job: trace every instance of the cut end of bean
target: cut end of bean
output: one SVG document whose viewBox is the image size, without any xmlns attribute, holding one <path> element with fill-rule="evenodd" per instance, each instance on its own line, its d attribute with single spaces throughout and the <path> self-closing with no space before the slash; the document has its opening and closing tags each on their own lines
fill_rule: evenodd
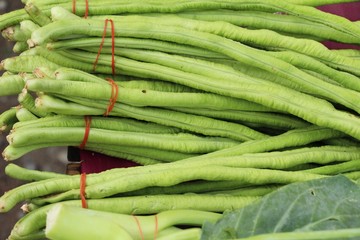
<svg viewBox="0 0 360 240">
<path fill-rule="evenodd" d="M 7 161 L 7 162 L 12 160 L 8 153 L 7 154 L 6 147 L 2 153 L 2 156 L 5 161 Z"/>
<path fill-rule="evenodd" d="M 33 73 L 34 73 L 37 78 L 42 78 L 46 77 L 46 74 L 45 73 L 40 70 L 42 69 L 36 68 Z"/>
<path fill-rule="evenodd" d="M 18 96 L 18 101 L 21 102 L 23 101 L 28 92 L 27 89 L 27 83 L 25 83 L 25 85 L 23 89 L 19 95 Z"/>
<path fill-rule="evenodd" d="M 46 43 L 46 49 L 51 50 L 55 49 L 54 48 L 52 43 L 48 43 L 47 45 Z"/>
<path fill-rule="evenodd" d="M 4 213 L 9 211 L 6 209 L 6 202 L 2 199 L 0 199 L 0 213 Z"/>
<path fill-rule="evenodd" d="M 30 40 L 27 40 L 27 45 L 28 43 L 29 48 L 33 48 L 37 45 L 36 44 L 32 39 L 28 39 Z"/>
<path fill-rule="evenodd" d="M 27 204 L 23 204 L 20 208 L 23 212 L 24 213 L 29 213 L 30 212 L 29 205 L 30 204 L 25 203 Z"/>
<path fill-rule="evenodd" d="M 1 134 L 6 130 L 8 126 L 6 125 L 2 125 L 0 128 L 0 134 Z"/>
<path fill-rule="evenodd" d="M 12 134 L 8 134 L 6 137 L 7 142 L 10 144 L 12 144 L 13 140 L 13 138 Z"/>
<path fill-rule="evenodd" d="M 5 161 L 8 161 L 6 157 L 4 152 L 2 152 L 2 156 Z"/>
<path fill-rule="evenodd" d="M 3 30 L 2 31 L 2 36 L 6 39 L 12 41 L 10 40 L 14 40 L 10 37 L 14 34 L 14 29 L 13 27 L 9 27 Z"/>
</svg>

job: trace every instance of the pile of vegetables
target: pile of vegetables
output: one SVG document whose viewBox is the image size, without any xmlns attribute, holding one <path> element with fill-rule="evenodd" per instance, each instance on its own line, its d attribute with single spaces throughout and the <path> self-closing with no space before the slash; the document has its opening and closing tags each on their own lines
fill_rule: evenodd
<svg viewBox="0 0 360 240">
<path fill-rule="evenodd" d="M 25 200 L 23 208 L 27 213 L 15 225 L 8 239 L 100 239 L 183 239 L 355 239 L 360 237 L 359 205 L 360 153 L 360 51 L 354 49 L 330 50 L 321 43 L 327 40 L 356 45 L 360 45 L 360 26 L 358 22 L 317 10 L 316 6 L 352 1 L 330 0 L 319 1 L 293 0 L 276 1 L 264 0 L 249 1 L 237 0 L 206 1 L 172 0 L 73 1 L 24 0 L 25 8 L 0 15 L 0 28 L 4 37 L 13 42 L 17 56 L 2 60 L 0 68 L 6 72 L 0 77 L 0 96 L 18 95 L 19 104 L 0 114 L 0 131 L 7 134 L 8 145 L 3 151 L 4 160 L 13 161 L 37 149 L 56 146 L 71 146 L 133 161 L 140 166 L 112 169 L 96 174 L 69 175 L 26 169 L 9 162 L 5 170 L 8 176 L 30 182 L 4 193 L 0 198 L 0 212 L 7 212 Z"/>
</svg>

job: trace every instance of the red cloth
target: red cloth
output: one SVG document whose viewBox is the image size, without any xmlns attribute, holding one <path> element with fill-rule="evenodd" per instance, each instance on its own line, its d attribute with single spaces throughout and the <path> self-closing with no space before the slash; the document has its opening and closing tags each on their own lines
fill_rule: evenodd
<svg viewBox="0 0 360 240">
<path fill-rule="evenodd" d="M 352 2 L 350 3 L 334 4 L 322 6 L 317 8 L 323 11 L 342 16 L 352 21 L 355 21 L 360 20 L 360 2 Z M 330 49 L 346 49 L 350 48 L 355 49 L 359 49 L 360 51 L 360 46 L 356 45 L 339 43 L 330 41 L 326 41 L 322 43 Z"/>
<path fill-rule="evenodd" d="M 83 150 L 80 150 L 81 172 L 90 173 L 97 173 L 109 169 L 113 168 L 128 167 L 136 166 L 137 164 L 133 162 L 127 160 L 111 157 L 101 154 L 87 151 Z M 347 18 L 352 21 L 360 20 L 360 2 L 352 2 L 354 3 L 335 4 L 323 6 L 319 7 L 321 10 L 342 16 Z M 324 45 L 331 49 L 353 48 L 360 49 L 360 47 L 354 45 L 337 43 L 329 41 L 325 41 Z"/>
<path fill-rule="evenodd" d="M 129 167 L 136 166 L 139 164 L 134 163 L 134 162 L 123 159 L 119 159 L 114 157 L 112 157 L 98 153 L 93 152 L 84 150 L 79 150 L 80 151 L 81 171 L 82 173 L 86 173 L 86 174 L 102 172 L 103 171 L 114 168 L 124 168 Z"/>
</svg>

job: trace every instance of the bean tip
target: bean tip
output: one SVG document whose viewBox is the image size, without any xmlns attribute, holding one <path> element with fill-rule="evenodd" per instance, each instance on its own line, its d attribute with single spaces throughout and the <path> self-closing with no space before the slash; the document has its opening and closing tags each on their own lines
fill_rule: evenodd
<svg viewBox="0 0 360 240">
<path fill-rule="evenodd" d="M 9 133 L 6 137 L 7 142 L 10 144 L 13 142 L 13 136 L 10 134 Z M 6 157 L 4 152 L 5 152 L 4 150 L 3 154 L 4 160 L 5 158 Z"/>
<path fill-rule="evenodd" d="M 5 213 L 9 211 L 6 201 L 1 196 L 0 198 L 0 213 Z M 6 193 L 7 192 L 3 193 L 6 194 Z"/>
<path fill-rule="evenodd" d="M 29 48 L 33 48 L 37 45 L 36 44 L 32 39 L 28 39 L 30 40 L 27 40 L 27 45 L 28 43 Z"/>
<path fill-rule="evenodd" d="M 10 161 L 10 160 L 5 151 L 5 149 L 2 153 L 2 155 L 3 159 L 7 162 Z M 1 212 L 1 211 L 0 210 L 0 212 Z"/>
<path fill-rule="evenodd" d="M 51 43 L 47 43 L 46 46 L 47 49 L 49 50 L 53 50 L 53 45 Z"/>
<path fill-rule="evenodd" d="M 12 27 L 8 27 L 1 31 L 1 33 L 4 39 L 5 37 L 5 39 L 10 41 L 15 40 L 12 37 L 12 36 L 14 33 L 14 28 Z"/>
<path fill-rule="evenodd" d="M 23 212 L 24 213 L 29 213 L 30 212 L 29 205 L 30 204 L 25 203 L 27 204 L 23 204 L 20 208 Z"/>
</svg>

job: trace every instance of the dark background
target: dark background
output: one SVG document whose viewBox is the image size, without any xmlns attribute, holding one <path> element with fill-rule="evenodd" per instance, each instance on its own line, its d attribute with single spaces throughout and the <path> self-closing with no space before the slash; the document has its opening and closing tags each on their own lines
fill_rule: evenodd
<svg viewBox="0 0 360 240">
<path fill-rule="evenodd" d="M 64 173 L 66 169 L 67 155 L 66 148 L 49 148 L 36 151 L 28 154 L 21 158 L 12 162 L 26 168 Z M 19 208 L 23 204 L 19 204 L 16 208 L 9 212 L 4 214 L 0 214 L 0 240 L 3 240 L 7 238 L 12 228 L 16 222 L 22 215 L 22 213 Z M 0 195 L 9 190 L 24 183 L 24 182 L 12 179 L 4 174 L 4 169 L 7 163 L 0 155 Z M 0 15 L 10 11 L 24 7 L 20 0 L 0 0 Z M 12 51 L 13 43 L 6 41 L 0 35 L 0 60 L 16 55 Z M 9 108 L 18 105 L 17 100 L 17 96 L 9 96 L 7 97 L 0 97 L 0 113 Z M 7 145 L 6 134 L 0 134 L 0 153 Z M 1 71 L 0 75 L 2 75 Z"/>
</svg>

